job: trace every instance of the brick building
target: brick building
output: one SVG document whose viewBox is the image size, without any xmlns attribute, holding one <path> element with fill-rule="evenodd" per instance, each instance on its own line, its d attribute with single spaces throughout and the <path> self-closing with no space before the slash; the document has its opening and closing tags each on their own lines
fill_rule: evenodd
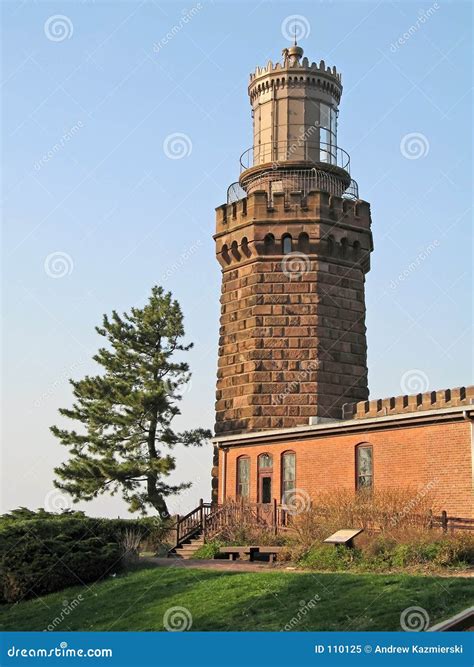
<svg viewBox="0 0 474 667">
<path fill-rule="evenodd" d="M 240 180 L 229 187 L 227 203 L 218 207 L 215 238 L 217 258 L 222 268 L 221 312 L 217 387 L 215 455 L 212 486 L 214 503 L 241 497 L 260 503 L 284 502 L 290 492 L 316 499 L 318 494 L 337 488 L 433 487 L 442 509 L 463 516 L 473 516 L 473 387 L 368 401 L 365 311 L 365 275 L 369 270 L 372 245 L 370 205 L 359 198 L 357 183 L 350 176 L 350 156 L 337 145 L 338 106 L 342 95 L 341 75 L 323 62 L 310 63 L 297 44 L 283 51 L 283 62 L 257 68 L 250 78 L 249 95 L 252 107 L 254 146 L 242 155 Z"/>
</svg>

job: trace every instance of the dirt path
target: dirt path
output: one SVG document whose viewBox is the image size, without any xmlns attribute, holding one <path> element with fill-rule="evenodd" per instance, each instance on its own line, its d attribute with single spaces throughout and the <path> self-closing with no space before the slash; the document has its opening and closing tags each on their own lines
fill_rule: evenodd
<svg viewBox="0 0 474 667">
<path fill-rule="evenodd" d="M 149 565 L 153 565 L 157 567 L 175 567 L 239 572 L 282 572 L 305 573 L 315 573 L 315 570 L 301 569 L 293 566 L 280 564 L 260 563 L 244 561 L 232 561 L 223 559 L 207 560 L 198 559 L 193 560 L 153 557 L 142 557 L 139 562 Z M 474 577 L 474 570 L 469 571 L 418 572 L 403 572 L 403 574 L 409 574 L 421 576 L 457 577 L 470 578 Z M 400 572 L 381 572 L 380 575 L 385 576 L 392 574 L 400 574 Z M 352 574 L 357 575 L 362 573 L 348 571 L 347 574 Z M 331 572 L 323 572 L 327 574 Z"/>
</svg>

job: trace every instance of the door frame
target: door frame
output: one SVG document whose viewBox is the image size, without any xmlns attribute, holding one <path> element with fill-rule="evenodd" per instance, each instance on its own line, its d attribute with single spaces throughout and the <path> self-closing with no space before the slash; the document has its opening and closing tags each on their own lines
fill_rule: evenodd
<svg viewBox="0 0 474 667">
<path fill-rule="evenodd" d="M 271 469 L 263 469 L 259 470 L 258 479 L 258 501 L 260 504 L 271 504 L 273 500 L 273 473 Z M 266 503 L 263 502 L 263 478 L 270 478 L 270 500 Z"/>
</svg>

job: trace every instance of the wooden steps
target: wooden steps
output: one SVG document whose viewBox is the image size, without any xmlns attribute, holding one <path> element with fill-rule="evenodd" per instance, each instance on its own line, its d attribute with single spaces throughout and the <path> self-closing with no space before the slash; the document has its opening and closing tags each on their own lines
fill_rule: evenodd
<svg viewBox="0 0 474 667">
<path fill-rule="evenodd" d="M 173 558 L 188 559 L 192 559 L 195 553 L 200 547 L 204 545 L 204 538 L 202 534 L 201 534 L 184 542 L 170 551 L 167 557 Z"/>
</svg>

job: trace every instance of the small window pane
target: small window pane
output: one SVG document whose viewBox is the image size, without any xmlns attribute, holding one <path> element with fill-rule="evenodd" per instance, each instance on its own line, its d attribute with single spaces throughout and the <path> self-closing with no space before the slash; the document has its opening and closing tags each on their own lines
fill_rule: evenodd
<svg viewBox="0 0 474 667">
<path fill-rule="evenodd" d="M 330 128 L 330 108 L 328 105 L 321 103 L 320 106 L 320 127 L 325 128 Z"/>
<path fill-rule="evenodd" d="M 282 244 L 282 248 L 283 254 L 288 254 L 292 252 L 292 241 L 291 236 L 285 236 L 283 239 Z"/>
<path fill-rule="evenodd" d="M 237 464 L 237 493 L 239 497 L 249 498 L 250 462 L 249 458 L 239 458 Z"/>
<path fill-rule="evenodd" d="M 331 108 L 330 117 L 331 115 L 330 127 L 333 137 L 335 140 L 337 133 L 337 115 L 335 109 Z"/>
<path fill-rule="evenodd" d="M 357 448 L 357 456 L 356 460 L 357 468 L 357 489 L 368 488 L 372 488 L 373 484 L 373 471 L 372 448 L 371 446 L 363 446 Z"/>
<path fill-rule="evenodd" d="M 259 456 L 259 468 L 271 468 L 272 466 L 272 455 L 266 453 Z"/>
<path fill-rule="evenodd" d="M 282 460 L 282 501 L 284 504 L 295 488 L 296 472 L 296 458 L 295 453 L 289 452 L 283 455 Z"/>
</svg>

